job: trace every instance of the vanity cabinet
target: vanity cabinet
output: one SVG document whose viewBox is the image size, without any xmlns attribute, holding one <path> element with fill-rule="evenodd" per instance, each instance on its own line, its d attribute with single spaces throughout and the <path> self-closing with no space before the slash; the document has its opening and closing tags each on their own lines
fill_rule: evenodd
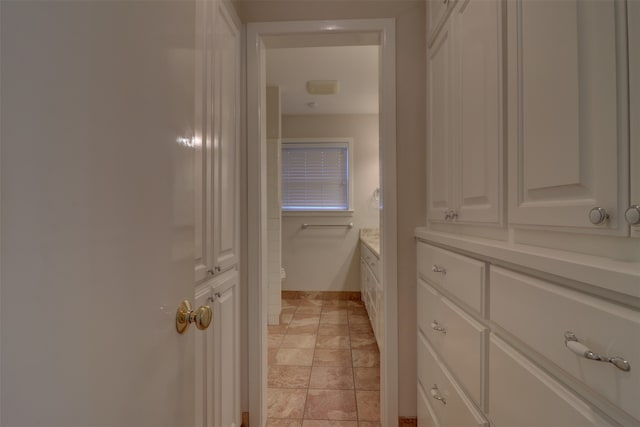
<svg viewBox="0 0 640 427">
<path fill-rule="evenodd" d="M 455 6 L 427 51 L 427 146 L 429 170 L 428 218 L 432 222 L 450 222 L 492 225 L 500 225 L 502 221 L 503 119 L 502 97 L 503 93 L 502 58 L 503 34 L 503 2 L 495 0 L 480 1 L 460 0 Z"/>
<path fill-rule="evenodd" d="M 547 272 L 509 262 L 503 263 L 483 253 L 458 252 L 417 241 L 417 328 L 418 410 L 431 424 L 446 427 L 485 425 L 500 427 L 545 425 L 559 427 L 598 426 L 640 426 L 640 409 L 636 403 L 640 391 L 640 375 L 635 367 L 640 361 L 640 306 L 621 294 L 617 298 L 630 304 L 608 300 L 613 294 L 574 281 L 568 286 L 545 278 Z M 595 361 L 596 355 L 605 361 Z M 567 268 L 580 269 L 574 265 Z"/>
<path fill-rule="evenodd" d="M 222 3 L 205 1 L 198 3 L 197 42 L 199 46 L 196 61 L 196 90 L 195 157 L 196 241 L 195 256 L 196 260 L 195 279 L 198 283 L 232 268 L 238 263 L 240 214 L 239 208 L 240 122 L 241 35 L 233 13 Z"/>
<path fill-rule="evenodd" d="M 361 297 L 367 311 L 371 325 L 375 335 L 378 347 L 382 349 L 383 341 L 383 319 L 384 315 L 383 294 L 380 271 L 380 260 L 379 255 L 368 247 L 365 243 L 361 242 L 360 247 L 361 259 L 360 257 L 361 271 Z"/>
<path fill-rule="evenodd" d="M 626 4 L 630 5 L 632 13 L 637 3 L 612 0 L 541 2 L 517 0 L 508 9 L 508 81 L 509 111 L 515 112 L 509 118 L 509 222 L 522 226 L 562 227 L 562 231 L 627 236 L 630 228 L 625 219 L 625 211 L 629 206 L 629 120 L 628 61 Z"/>
</svg>

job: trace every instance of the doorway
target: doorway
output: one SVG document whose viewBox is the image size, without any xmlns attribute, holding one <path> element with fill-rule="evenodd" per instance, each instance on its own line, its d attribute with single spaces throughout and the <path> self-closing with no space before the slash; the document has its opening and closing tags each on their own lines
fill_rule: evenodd
<svg viewBox="0 0 640 427">
<path fill-rule="evenodd" d="M 267 184 L 266 53 L 267 48 L 377 45 L 379 50 L 379 128 L 380 184 L 379 196 L 380 208 L 380 252 L 382 256 L 381 280 L 384 318 L 379 328 L 385 338 L 380 349 L 381 371 L 380 404 L 382 425 L 394 425 L 397 421 L 397 309 L 396 268 L 395 131 L 395 31 L 393 19 L 371 20 L 289 22 L 249 24 L 247 34 L 247 176 L 248 202 L 247 206 L 248 234 L 252 238 L 247 246 L 248 275 L 247 279 L 249 334 L 249 407 L 253 423 L 262 426 L 266 424 L 267 368 L 268 264 Z"/>
</svg>

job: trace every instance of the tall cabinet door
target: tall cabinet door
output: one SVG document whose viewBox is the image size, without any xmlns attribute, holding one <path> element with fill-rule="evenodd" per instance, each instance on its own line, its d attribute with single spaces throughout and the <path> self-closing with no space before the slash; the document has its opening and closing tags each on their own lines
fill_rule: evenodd
<svg viewBox="0 0 640 427">
<path fill-rule="evenodd" d="M 559 226 L 566 230 L 626 236 L 628 227 L 623 217 L 628 197 L 628 139 L 626 23 L 624 2 L 613 0 L 591 1 L 570 0 L 560 1 L 537 1 L 518 0 L 508 3 L 509 110 L 509 164 L 513 165 L 509 175 L 510 223 L 526 225 Z M 599 206 L 609 214 L 609 220 L 595 226 L 590 220 L 590 210 Z"/>
<path fill-rule="evenodd" d="M 214 121 L 215 133 L 213 145 L 214 152 L 213 179 L 213 253 L 214 271 L 219 272 L 228 269 L 238 263 L 239 221 L 239 156 L 240 134 L 240 83 L 241 71 L 240 67 L 241 41 L 239 30 L 231 14 L 221 2 L 213 29 L 215 35 L 214 78 Z"/>
<path fill-rule="evenodd" d="M 428 141 L 428 160 L 429 168 L 428 185 L 429 189 L 428 198 L 428 218 L 436 221 L 445 219 L 445 212 L 452 208 L 451 191 L 451 183 L 452 173 L 449 166 L 453 148 L 451 130 L 451 77 L 452 37 L 451 26 L 448 21 L 427 53 L 427 111 Z"/>
<path fill-rule="evenodd" d="M 502 146 L 503 142 L 502 97 L 502 46 L 503 32 L 501 2 L 494 0 L 479 1 L 463 0 L 454 12 L 454 64 L 453 69 L 454 129 L 457 151 L 452 168 L 455 172 L 455 209 L 457 213 L 457 221 L 497 224 L 502 220 Z"/>
<path fill-rule="evenodd" d="M 629 58 L 630 106 L 630 116 L 631 132 L 630 136 L 631 148 L 631 168 L 630 173 L 631 181 L 631 205 L 640 205 L 640 1 L 632 0 L 627 2 L 629 46 L 628 44 Z M 631 227 L 631 236 L 640 238 L 640 224 Z"/>
</svg>

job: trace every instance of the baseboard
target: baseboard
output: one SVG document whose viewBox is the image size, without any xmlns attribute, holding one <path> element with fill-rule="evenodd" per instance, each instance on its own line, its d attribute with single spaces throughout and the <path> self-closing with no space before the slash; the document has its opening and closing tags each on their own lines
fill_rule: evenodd
<svg viewBox="0 0 640 427">
<path fill-rule="evenodd" d="M 242 422 L 241 427 L 249 427 L 249 412 L 243 412 L 242 415 Z"/>
<path fill-rule="evenodd" d="M 415 417 L 399 417 L 399 427 L 417 427 L 417 418 Z"/>
<path fill-rule="evenodd" d="M 283 290 L 281 293 L 283 299 L 305 299 L 328 300 L 340 300 L 361 301 L 361 292 L 357 291 L 297 291 Z"/>
</svg>

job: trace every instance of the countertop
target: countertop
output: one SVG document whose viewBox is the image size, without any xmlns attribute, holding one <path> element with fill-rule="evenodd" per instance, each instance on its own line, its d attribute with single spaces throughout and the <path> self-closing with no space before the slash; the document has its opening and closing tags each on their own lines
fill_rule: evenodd
<svg viewBox="0 0 640 427">
<path fill-rule="evenodd" d="M 378 228 L 372 229 L 368 228 L 360 229 L 360 240 L 380 259 L 380 231 Z"/>
</svg>

